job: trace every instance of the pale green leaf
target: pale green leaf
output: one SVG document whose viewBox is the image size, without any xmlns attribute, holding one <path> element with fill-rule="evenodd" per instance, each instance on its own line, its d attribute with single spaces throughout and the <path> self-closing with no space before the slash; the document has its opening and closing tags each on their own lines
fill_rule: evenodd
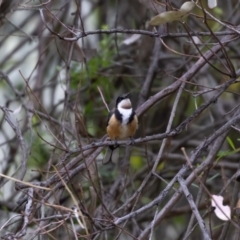
<svg viewBox="0 0 240 240">
<path fill-rule="evenodd" d="M 172 11 L 164 12 L 154 17 L 150 20 L 149 25 L 156 26 L 162 24 L 167 23 L 178 20 L 181 20 L 189 15 L 189 14 L 193 9 L 195 5 L 195 3 L 188 1 L 189 2 L 185 2 L 178 11 Z"/>
</svg>

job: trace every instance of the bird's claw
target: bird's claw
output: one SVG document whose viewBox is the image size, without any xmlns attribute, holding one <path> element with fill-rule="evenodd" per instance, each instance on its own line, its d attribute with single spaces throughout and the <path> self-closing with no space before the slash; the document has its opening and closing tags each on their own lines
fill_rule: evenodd
<svg viewBox="0 0 240 240">
<path fill-rule="evenodd" d="M 115 149 L 119 146 L 116 139 L 114 139 L 114 143 L 113 148 Z"/>
<path fill-rule="evenodd" d="M 133 137 L 130 137 L 131 143 L 129 144 L 134 145 L 135 143 L 135 141 Z"/>
</svg>

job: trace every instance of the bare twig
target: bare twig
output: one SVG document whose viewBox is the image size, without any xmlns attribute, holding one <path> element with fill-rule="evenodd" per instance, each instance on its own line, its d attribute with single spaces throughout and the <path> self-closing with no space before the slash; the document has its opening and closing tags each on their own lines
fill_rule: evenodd
<svg viewBox="0 0 240 240">
<path fill-rule="evenodd" d="M 204 237 L 204 239 L 208 240 L 212 239 L 209 234 L 204 222 L 204 221 L 201 216 L 195 203 L 191 194 L 190 193 L 184 180 L 180 175 L 178 178 L 178 182 L 179 182 L 186 197 L 193 212 L 193 213 L 198 221 L 200 228 Z"/>
<path fill-rule="evenodd" d="M 19 180 L 21 180 L 24 178 L 27 168 L 27 162 L 28 152 L 26 144 L 21 132 L 20 128 L 13 118 L 11 117 L 7 108 L 0 106 L 0 109 L 4 112 L 6 121 L 7 121 L 15 133 L 17 138 L 19 141 L 22 152 L 21 170 L 21 171 L 19 174 Z"/>
<path fill-rule="evenodd" d="M 97 87 L 100 94 L 103 102 L 105 106 L 108 111 L 109 112 L 110 112 L 109 108 L 105 100 L 101 90 L 99 86 Z"/>
</svg>

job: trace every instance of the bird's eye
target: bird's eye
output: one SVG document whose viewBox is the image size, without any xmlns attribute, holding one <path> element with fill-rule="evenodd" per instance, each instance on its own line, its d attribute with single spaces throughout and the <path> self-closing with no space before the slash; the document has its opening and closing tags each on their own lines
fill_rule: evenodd
<svg viewBox="0 0 240 240">
<path fill-rule="evenodd" d="M 123 100 L 126 98 L 122 96 L 120 96 L 117 98 L 116 105 L 117 105 Z"/>
</svg>

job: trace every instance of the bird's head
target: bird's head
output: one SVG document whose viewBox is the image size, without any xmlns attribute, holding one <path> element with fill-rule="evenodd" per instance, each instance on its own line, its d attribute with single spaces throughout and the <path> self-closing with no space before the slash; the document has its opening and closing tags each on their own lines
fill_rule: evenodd
<svg viewBox="0 0 240 240">
<path fill-rule="evenodd" d="M 116 103 L 116 108 L 131 109 L 132 107 L 131 101 L 130 101 L 129 97 L 130 93 L 128 93 L 123 95 L 122 95 L 117 98 Z"/>
</svg>

